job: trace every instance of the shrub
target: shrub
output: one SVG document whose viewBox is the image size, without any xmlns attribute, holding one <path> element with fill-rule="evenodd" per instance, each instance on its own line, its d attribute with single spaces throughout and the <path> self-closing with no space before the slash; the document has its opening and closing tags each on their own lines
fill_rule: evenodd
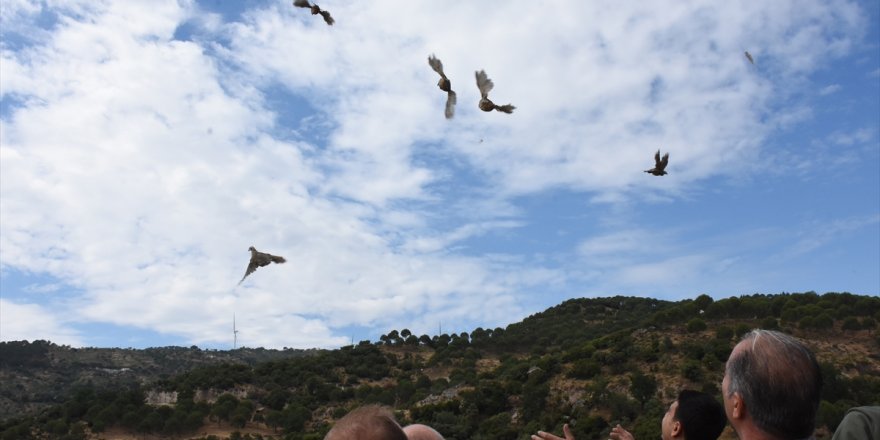
<svg viewBox="0 0 880 440">
<path fill-rule="evenodd" d="M 687 324 L 687 332 L 693 333 L 703 331 L 707 329 L 707 324 L 702 319 L 698 318 L 692 318 Z"/>
<path fill-rule="evenodd" d="M 682 376 L 694 382 L 698 382 L 702 381 L 703 376 L 703 372 L 701 364 L 697 361 L 692 359 L 688 359 L 684 364 L 682 368 Z"/>
<path fill-rule="evenodd" d="M 599 363 L 590 359 L 582 359 L 575 362 L 571 371 L 568 373 L 569 377 L 580 379 L 590 379 L 592 378 L 601 372 L 601 367 Z"/>
</svg>

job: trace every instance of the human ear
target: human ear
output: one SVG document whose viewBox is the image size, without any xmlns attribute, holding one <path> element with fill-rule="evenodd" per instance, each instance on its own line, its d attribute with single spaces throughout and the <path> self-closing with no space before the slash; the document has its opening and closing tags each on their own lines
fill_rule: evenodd
<svg viewBox="0 0 880 440">
<path fill-rule="evenodd" d="M 745 408 L 744 403 L 739 393 L 734 393 L 731 397 L 731 417 L 735 419 L 739 419 L 745 417 Z"/>
<path fill-rule="evenodd" d="M 671 436 L 674 437 L 679 437 L 683 435 L 683 430 L 680 421 L 674 421 L 671 428 Z"/>
</svg>

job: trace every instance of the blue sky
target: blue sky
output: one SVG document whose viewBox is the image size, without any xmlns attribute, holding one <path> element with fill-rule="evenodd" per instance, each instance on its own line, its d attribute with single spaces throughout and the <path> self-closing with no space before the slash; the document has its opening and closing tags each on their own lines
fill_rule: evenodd
<svg viewBox="0 0 880 440">
<path fill-rule="evenodd" d="M 335 347 L 407 327 L 417 334 L 505 326 L 570 298 L 624 295 L 680 300 L 706 293 L 716 298 L 755 293 L 846 291 L 880 296 L 880 5 L 875 1 L 837 0 L 714 1 L 633 3 L 561 0 L 540 6 L 528 1 L 438 2 L 328 0 L 319 4 L 337 19 L 334 27 L 285 1 L 9 1 L 0 12 L 0 340 L 45 339 L 74 346 L 137 347 L 173 345 L 230 348 L 234 313 L 241 345 L 272 347 Z M 490 99 L 517 107 L 512 115 L 480 112 L 474 72 L 483 68 L 495 83 Z M 443 118 L 445 96 L 426 60 L 431 53 L 440 58 L 458 96 L 455 118 Z M 240 285 L 251 247 L 287 258 L 288 263 L 261 268 Z M 669 174 L 660 178 L 646 174 L 658 149 L 670 154 Z"/>
</svg>

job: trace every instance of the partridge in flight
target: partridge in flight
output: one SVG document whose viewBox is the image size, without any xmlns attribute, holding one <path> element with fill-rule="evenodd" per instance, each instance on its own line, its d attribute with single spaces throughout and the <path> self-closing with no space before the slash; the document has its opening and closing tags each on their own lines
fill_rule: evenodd
<svg viewBox="0 0 880 440">
<path fill-rule="evenodd" d="M 294 0 L 293 5 L 297 7 L 305 8 L 309 8 L 314 16 L 315 15 L 320 14 L 328 25 L 333 25 L 335 21 L 331 16 L 329 12 L 322 10 L 317 4 L 311 5 L 308 0 Z"/>
<path fill-rule="evenodd" d="M 446 76 L 443 71 L 442 62 L 432 54 L 428 59 L 429 64 L 435 72 L 437 72 L 441 77 L 437 85 L 442 91 L 447 92 L 447 99 L 445 109 L 445 117 L 448 119 L 454 117 L 454 107 L 457 100 L 456 93 L 451 88 L 451 81 Z"/>
<path fill-rule="evenodd" d="M 248 250 L 251 252 L 251 257 L 245 274 L 238 284 L 240 285 L 246 277 L 255 272 L 257 268 L 269 265 L 271 263 L 277 263 L 279 264 L 287 262 L 285 258 L 257 251 L 252 245 Z"/>
<path fill-rule="evenodd" d="M 669 153 L 664 154 L 661 160 L 660 153 L 659 149 L 655 154 L 655 167 L 649 170 L 645 170 L 646 173 L 649 173 L 655 176 L 662 176 L 667 174 L 665 170 L 668 163 Z"/>
<path fill-rule="evenodd" d="M 744 52 L 744 53 L 749 62 L 754 65 L 755 63 L 752 55 L 747 51 Z"/>
<path fill-rule="evenodd" d="M 484 70 L 476 71 L 476 82 L 481 94 L 481 99 L 479 102 L 479 108 L 486 112 L 494 110 L 510 114 L 516 107 L 510 104 L 499 106 L 488 99 L 488 93 L 493 89 L 494 84 L 487 76 Z"/>
</svg>

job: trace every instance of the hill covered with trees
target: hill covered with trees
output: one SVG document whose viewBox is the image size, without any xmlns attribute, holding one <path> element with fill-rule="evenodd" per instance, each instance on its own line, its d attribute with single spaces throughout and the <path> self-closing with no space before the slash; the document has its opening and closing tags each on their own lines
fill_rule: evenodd
<svg viewBox="0 0 880 440">
<path fill-rule="evenodd" d="M 699 389 L 719 396 L 724 363 L 739 337 L 753 328 L 778 329 L 804 339 L 819 357 L 825 381 L 816 435 L 827 438 L 850 406 L 880 405 L 880 298 L 845 293 L 809 293 L 739 296 L 716 301 L 705 295 L 678 302 L 629 297 L 573 299 L 503 328 L 482 329 L 457 334 L 413 335 L 408 329 L 392 330 L 378 339 L 336 349 L 310 351 L 246 349 L 223 352 L 176 348 L 142 350 L 74 349 L 42 341 L 0 343 L 0 397 L 17 403 L 30 399 L 35 412 L 24 409 L 0 422 L 0 439 L 51 438 L 253 438 L 320 439 L 338 418 L 359 405 L 377 403 L 394 407 L 401 423 L 430 423 L 449 439 L 524 439 L 538 430 L 561 432 L 561 424 L 570 423 L 577 438 L 606 438 L 611 426 L 619 422 L 641 439 L 656 437 L 664 410 L 682 388 Z M 35 399 L 34 383 L 53 384 L 45 399 Z M 151 360 L 120 364 L 119 351 Z"/>
</svg>

